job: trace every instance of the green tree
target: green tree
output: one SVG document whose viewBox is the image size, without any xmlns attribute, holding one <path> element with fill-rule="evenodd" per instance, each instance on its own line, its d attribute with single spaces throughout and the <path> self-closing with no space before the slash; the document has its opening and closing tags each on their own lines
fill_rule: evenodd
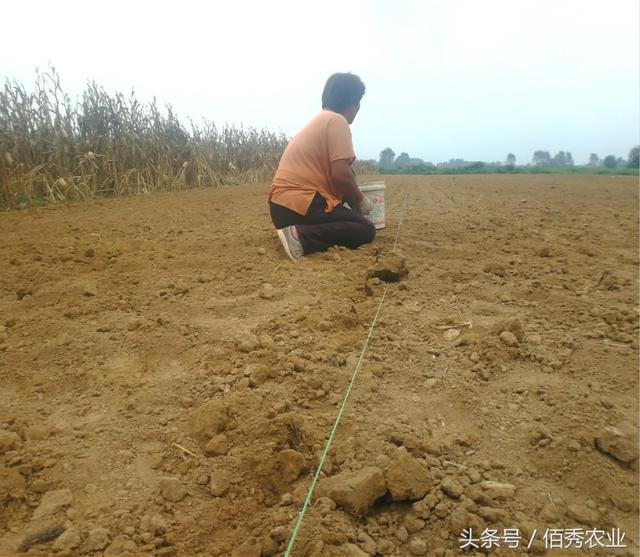
<svg viewBox="0 0 640 557">
<path fill-rule="evenodd" d="M 380 153 L 379 164 L 380 168 L 391 168 L 393 165 L 395 157 L 395 153 L 391 148 L 387 147 Z"/>
<path fill-rule="evenodd" d="M 566 155 L 566 166 L 573 167 L 574 165 L 573 157 L 572 156 L 571 152 L 567 152 Z"/>
<path fill-rule="evenodd" d="M 640 146 L 635 146 L 630 150 L 627 165 L 627 167 L 632 168 L 640 168 Z"/>
<path fill-rule="evenodd" d="M 509 153 L 507 156 L 506 160 L 506 164 L 511 166 L 515 166 L 516 160 L 516 158 L 514 154 L 513 153 Z"/>
<path fill-rule="evenodd" d="M 549 151 L 535 151 L 533 156 L 532 163 L 535 166 L 552 166 L 552 160 Z"/>
<path fill-rule="evenodd" d="M 595 153 L 591 153 L 589 159 L 588 166 L 591 167 L 595 167 L 599 166 L 599 158 L 597 154 Z"/>
<path fill-rule="evenodd" d="M 611 169 L 612 168 L 616 168 L 616 159 L 614 155 L 610 155 L 606 156 L 603 162 L 604 167 L 607 168 Z"/>
<path fill-rule="evenodd" d="M 409 154 L 405 152 L 403 152 L 395 159 L 394 166 L 397 168 L 406 168 L 410 166 L 411 159 L 410 158 Z"/>
<path fill-rule="evenodd" d="M 554 157 L 553 162 L 553 166 L 561 167 L 565 167 L 566 165 L 566 153 L 563 151 L 559 151 Z"/>
</svg>

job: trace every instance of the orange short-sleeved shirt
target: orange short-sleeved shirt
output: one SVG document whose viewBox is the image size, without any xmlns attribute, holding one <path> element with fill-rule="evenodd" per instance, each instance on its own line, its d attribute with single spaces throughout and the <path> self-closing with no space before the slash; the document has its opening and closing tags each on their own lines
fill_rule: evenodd
<svg viewBox="0 0 640 557">
<path fill-rule="evenodd" d="M 341 114 L 325 109 L 316 116 L 299 132 L 291 139 L 282 156 L 269 193 L 269 201 L 284 206 L 300 214 L 305 215 L 316 193 L 320 193 L 327 203 L 327 213 L 342 201 L 340 194 L 332 189 L 330 175 L 330 165 L 333 161 L 345 159 L 352 163 L 355 159 L 350 128 L 346 118 Z"/>
</svg>

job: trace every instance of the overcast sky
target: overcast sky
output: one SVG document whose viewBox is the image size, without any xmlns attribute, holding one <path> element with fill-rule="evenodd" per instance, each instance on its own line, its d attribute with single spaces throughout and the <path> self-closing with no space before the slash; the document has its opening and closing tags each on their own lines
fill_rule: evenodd
<svg viewBox="0 0 640 557">
<path fill-rule="evenodd" d="M 161 104 L 170 103 L 187 124 L 187 117 L 265 127 L 292 135 L 320 110 L 320 96 L 327 77 L 338 70 L 358 73 L 368 88 L 359 114 L 352 127 L 358 158 L 376 158 L 385 147 L 433 162 L 457 158 L 488 161 L 503 160 L 513 151 L 519 163 L 530 162 L 534 150 L 571 151 L 577 164 L 584 163 L 591 152 L 627 157 L 630 148 L 639 142 L 639 0 L 532 0 L 370 1 L 326 0 L 322 2 L 288 1 L 136 1 L 80 2 L 52 1 L 4 2 L 0 38 L 0 74 L 31 85 L 36 67 L 45 68 L 49 61 L 60 71 L 66 91 L 78 95 L 87 80 L 95 80 L 110 91 L 136 91 L 139 100 L 149 100 L 155 95 Z"/>
</svg>

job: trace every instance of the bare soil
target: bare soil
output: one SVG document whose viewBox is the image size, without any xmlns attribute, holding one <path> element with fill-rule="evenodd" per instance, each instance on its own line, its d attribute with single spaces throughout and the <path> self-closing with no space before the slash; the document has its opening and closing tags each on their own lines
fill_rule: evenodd
<svg viewBox="0 0 640 557">
<path fill-rule="evenodd" d="M 0 554 L 119 555 L 282 556 L 383 292 L 387 296 L 322 474 L 318 495 L 306 513 L 292 556 L 448 556 L 460 554 L 460 530 L 517 529 L 523 539 L 518 548 L 484 548 L 489 555 L 543 554 L 546 529 L 623 530 L 625 549 L 573 547 L 549 555 L 638 555 L 638 186 L 636 178 L 544 176 L 386 177 L 387 226 L 372 244 L 354 251 L 337 248 L 296 263 L 285 258 L 268 217 L 265 185 L 157 194 L 0 214 Z M 409 270 L 394 283 L 376 278 L 371 269 L 400 262 Z"/>
</svg>

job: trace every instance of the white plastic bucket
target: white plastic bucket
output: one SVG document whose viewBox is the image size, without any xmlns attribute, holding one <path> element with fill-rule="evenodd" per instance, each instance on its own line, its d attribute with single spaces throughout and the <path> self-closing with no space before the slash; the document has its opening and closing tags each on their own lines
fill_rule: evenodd
<svg viewBox="0 0 640 557">
<path fill-rule="evenodd" d="M 385 227 L 385 181 L 376 181 L 374 182 L 366 182 L 359 186 L 362 193 L 368 198 L 372 205 L 372 211 L 367 217 L 374 225 L 376 229 L 381 229 Z"/>
</svg>

